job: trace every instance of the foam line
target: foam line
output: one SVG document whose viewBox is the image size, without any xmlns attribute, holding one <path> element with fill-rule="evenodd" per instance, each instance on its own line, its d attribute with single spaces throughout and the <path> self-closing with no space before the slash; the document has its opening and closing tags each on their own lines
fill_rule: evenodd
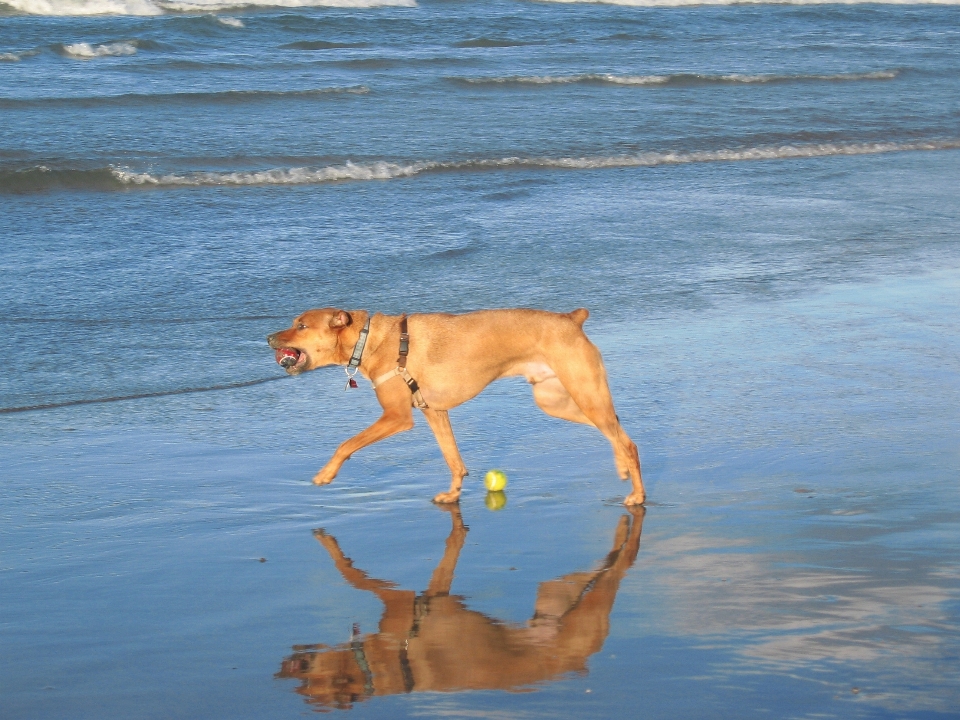
<svg viewBox="0 0 960 720">
<path fill-rule="evenodd" d="M 114 169 L 113 173 L 120 182 L 128 186 L 217 186 L 321 184 L 330 182 L 383 180 L 410 177 L 429 172 L 487 170 L 515 168 L 572 169 L 587 169 L 649 167 L 674 164 L 789 159 L 915 151 L 928 151 L 960 148 L 960 139 L 906 143 L 885 142 L 873 143 L 831 143 L 804 145 L 793 145 L 692 152 L 651 152 L 629 155 L 576 158 L 532 158 L 512 157 L 458 161 L 426 161 L 404 164 L 381 161 L 363 164 L 350 163 L 319 168 L 282 168 L 263 171 L 220 173 L 205 172 L 159 175 Z"/>
<path fill-rule="evenodd" d="M 27 57 L 31 57 L 39 54 L 41 50 L 35 49 L 21 52 L 0 52 L 0 62 L 18 62 Z"/>
<path fill-rule="evenodd" d="M 62 188 L 92 190 L 118 190 L 136 188 L 210 187 L 268 185 L 303 185 L 350 181 L 391 180 L 435 172 L 466 172 L 511 169 L 543 169 L 578 170 L 650 167 L 696 163 L 776 160 L 960 149 L 960 138 L 909 142 L 831 143 L 786 145 L 684 152 L 647 152 L 630 155 L 583 157 L 509 157 L 452 161 L 424 161 L 405 163 L 381 161 L 314 167 L 295 167 L 264 170 L 224 172 L 200 171 L 163 174 L 137 171 L 116 167 L 86 169 L 53 169 L 42 166 L 17 170 L 0 171 L 0 192 L 33 192 Z"/>
<path fill-rule="evenodd" d="M 0 7 L 6 7 L 25 14 L 51 16 L 80 16 L 113 15 L 150 16 L 161 15 L 167 12 L 215 12 L 223 10 L 261 7 L 272 8 L 326 7 L 335 8 L 416 7 L 416 0 L 0 0 Z"/>
<path fill-rule="evenodd" d="M 344 8 L 416 7 L 416 0 L 0 0 L 0 6 L 26 14 L 53 16 L 127 15 L 142 16 L 160 15 L 169 12 L 210 12 L 248 8 L 284 8 L 317 7 Z M 562 4 L 583 3 L 643 7 L 679 7 L 776 4 L 781 5 L 845 5 L 868 4 L 903 5 L 959 5 L 960 0 L 541 0 Z"/>
<path fill-rule="evenodd" d="M 900 69 L 855 73 L 817 74 L 702 74 L 690 73 L 635 75 L 628 75 L 604 73 L 587 73 L 571 75 L 549 76 L 453 77 L 447 79 L 455 82 L 470 85 L 544 85 L 601 84 L 631 86 L 675 86 L 757 84 L 769 84 L 799 82 L 831 82 L 889 80 L 899 77 Z"/>
<path fill-rule="evenodd" d="M 286 379 L 287 376 L 282 375 L 274 377 L 236 383 L 194 388 L 188 388 L 166 391 L 100 398 L 85 399 L 27 406 L 0 408 L 0 414 L 7 414 L 45 410 L 91 404 L 98 404 L 159 397 L 236 389 L 249 387 L 273 381 Z"/>
<path fill-rule="evenodd" d="M 960 0 L 537 0 L 544 2 L 552 2 L 562 4 L 586 3 L 591 4 L 604 4 L 635 7 L 680 7 L 746 5 L 848 5 L 871 4 L 896 5 L 955 5 L 960 4 Z"/>
<path fill-rule="evenodd" d="M 340 95 L 365 95 L 371 91 L 365 86 L 334 87 L 284 91 L 264 90 L 227 90 L 215 92 L 198 92 L 146 94 L 134 93 L 100 96 L 19 98 L 0 98 L 0 108 L 12 108 L 47 106 L 73 106 L 88 107 L 134 105 L 177 102 L 188 103 L 231 103 L 252 102 L 290 98 L 322 98 Z"/>
</svg>

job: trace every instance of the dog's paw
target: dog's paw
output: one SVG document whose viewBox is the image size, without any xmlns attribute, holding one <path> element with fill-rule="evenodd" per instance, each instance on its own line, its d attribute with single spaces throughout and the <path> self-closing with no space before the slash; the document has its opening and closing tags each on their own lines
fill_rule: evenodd
<svg viewBox="0 0 960 720">
<path fill-rule="evenodd" d="M 312 482 L 316 485 L 323 485 L 330 484 L 335 477 L 335 473 L 326 470 L 322 470 L 314 476 Z"/>
<path fill-rule="evenodd" d="M 433 502 L 437 504 L 449 504 L 459 502 L 460 492 L 446 492 L 437 494 L 433 499 Z"/>
<path fill-rule="evenodd" d="M 629 506 L 639 506 L 644 504 L 645 500 L 645 493 L 641 492 L 634 492 L 627 496 L 624 501 L 624 505 Z"/>
</svg>

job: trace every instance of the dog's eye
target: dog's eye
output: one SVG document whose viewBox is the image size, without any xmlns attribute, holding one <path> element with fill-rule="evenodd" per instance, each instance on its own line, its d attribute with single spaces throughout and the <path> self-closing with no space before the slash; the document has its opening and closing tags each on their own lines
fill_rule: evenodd
<svg viewBox="0 0 960 720">
<path fill-rule="evenodd" d="M 301 330 L 307 329 L 307 326 L 303 323 L 302 322 L 297 324 L 296 329 Z"/>
</svg>

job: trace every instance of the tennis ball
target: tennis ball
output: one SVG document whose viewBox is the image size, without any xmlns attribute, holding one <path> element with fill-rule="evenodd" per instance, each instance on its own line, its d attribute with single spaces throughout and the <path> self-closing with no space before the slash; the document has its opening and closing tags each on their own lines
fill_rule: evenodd
<svg viewBox="0 0 960 720">
<path fill-rule="evenodd" d="M 507 486 L 507 476 L 503 471 L 494 469 L 487 472 L 484 479 L 484 484 L 487 490 L 494 492 L 501 491 Z"/>
<path fill-rule="evenodd" d="M 507 501 L 506 494 L 502 491 L 489 491 L 485 498 L 485 504 L 488 509 L 492 511 L 496 511 L 501 509 L 506 505 Z"/>
</svg>

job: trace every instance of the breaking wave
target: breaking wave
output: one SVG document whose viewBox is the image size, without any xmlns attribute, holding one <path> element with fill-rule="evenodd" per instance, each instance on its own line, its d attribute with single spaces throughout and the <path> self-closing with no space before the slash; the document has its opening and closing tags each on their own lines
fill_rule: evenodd
<svg viewBox="0 0 960 720">
<path fill-rule="evenodd" d="M 687 7 L 711 5 L 752 5 L 767 4 L 790 5 L 845 5 L 868 4 L 903 5 L 955 5 L 960 4 L 960 0 L 543 0 L 541 1 L 568 4 L 580 3 L 601 4 L 640 7 Z"/>
<path fill-rule="evenodd" d="M 161 15 L 168 12 L 213 12 L 230 9 L 261 7 L 284 8 L 319 7 L 341 8 L 416 7 L 416 0 L 0 0 L 0 8 L 9 8 L 16 12 L 34 15 L 63 16 L 122 15 L 144 16 Z"/>
<path fill-rule="evenodd" d="M 449 77 L 450 81 L 470 85 L 530 85 L 587 84 L 637 86 L 672 86 L 676 87 L 706 85 L 749 84 L 769 84 L 799 82 L 834 82 L 880 80 L 894 79 L 900 74 L 900 70 L 885 70 L 861 73 L 813 74 L 703 74 L 685 73 L 661 75 L 624 75 L 600 73 L 588 73 L 572 75 L 546 76 L 464 77 Z"/>
<path fill-rule="evenodd" d="M 416 0 L 0 0 L 0 8 L 26 14 L 53 16 L 128 15 L 142 16 L 159 15 L 169 12 L 213 12 L 230 9 L 264 7 L 285 8 L 318 7 L 343 8 L 416 7 Z M 577 3 L 605 4 L 640 7 L 680 7 L 714 5 L 755 5 L 759 4 L 810 5 L 878 4 L 897 5 L 958 5 L 960 0 L 542 0 L 548 2 L 571 4 Z"/>
<path fill-rule="evenodd" d="M 17 52 L 0 52 L 0 62 L 18 62 L 24 58 L 34 56 L 40 53 L 40 50 L 34 49 L 32 50 Z"/>
<path fill-rule="evenodd" d="M 85 42 L 71 44 L 65 44 L 58 46 L 62 55 L 78 59 L 91 59 L 101 57 L 113 57 L 134 55 L 137 51 L 137 45 L 133 42 L 118 42 L 103 44 L 95 46 Z"/>
<path fill-rule="evenodd" d="M 256 171 L 210 172 L 206 171 L 158 174 L 113 167 L 88 170 L 68 169 L 52 169 L 42 166 L 20 170 L 0 171 L 0 192 L 33 192 L 61 188 L 95 190 L 113 190 L 137 188 L 242 186 L 261 185 L 303 185 L 350 181 L 388 180 L 444 171 L 463 172 L 508 169 L 559 169 L 580 170 L 614 168 L 649 167 L 677 164 L 792 159 L 920 151 L 960 149 L 959 138 L 910 142 L 842 143 L 803 144 L 688 152 L 649 152 L 627 155 L 572 158 L 514 157 L 452 161 L 423 161 L 404 164 L 383 161 L 314 167 L 280 168 Z"/>
<path fill-rule="evenodd" d="M 284 91 L 254 90 L 230 90 L 215 92 L 195 92 L 144 94 L 134 93 L 106 96 L 91 96 L 36 98 L 0 98 L 0 108 L 61 107 L 93 107 L 147 105 L 173 103 L 222 103 L 233 104 L 290 98 L 308 99 L 342 95 L 363 95 L 371 92 L 367 86 L 353 86 Z"/>
</svg>

